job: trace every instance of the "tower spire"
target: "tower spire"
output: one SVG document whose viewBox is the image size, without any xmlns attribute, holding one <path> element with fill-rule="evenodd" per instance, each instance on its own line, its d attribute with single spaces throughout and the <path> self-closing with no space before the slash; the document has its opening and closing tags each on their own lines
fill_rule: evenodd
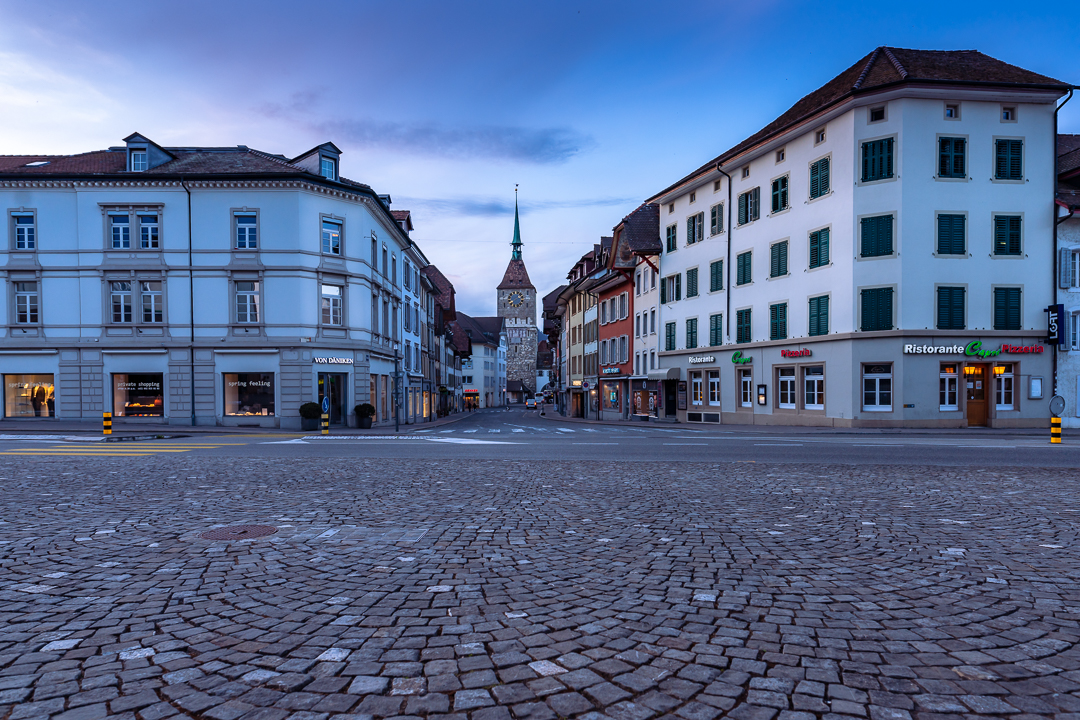
<svg viewBox="0 0 1080 720">
<path fill-rule="evenodd" d="M 515 216 L 514 233 L 512 243 L 512 253 L 511 260 L 522 260 L 521 247 L 522 243 L 520 235 L 520 229 L 518 205 L 518 187 L 515 183 Z"/>
</svg>

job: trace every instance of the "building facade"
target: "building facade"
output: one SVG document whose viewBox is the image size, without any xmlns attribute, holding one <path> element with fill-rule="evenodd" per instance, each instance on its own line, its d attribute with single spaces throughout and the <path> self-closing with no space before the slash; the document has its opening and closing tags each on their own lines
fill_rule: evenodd
<svg viewBox="0 0 1080 720">
<path fill-rule="evenodd" d="M 1065 408 L 1061 418 L 1064 427 L 1080 427 L 1080 135 L 1058 135 L 1058 181 L 1056 202 L 1057 212 L 1056 226 L 1057 238 L 1057 303 L 1061 305 L 1064 312 L 1063 343 L 1058 346 L 1057 381 L 1055 392 L 1065 400 Z"/>
<path fill-rule="evenodd" d="M 458 312 L 456 324 L 469 339 L 472 355 L 462 362 L 463 399 L 475 409 L 505 406 L 507 378 L 506 373 L 507 335 L 503 317 L 474 317 Z"/>
<path fill-rule="evenodd" d="M 522 255 L 519 215 L 515 199 L 515 219 L 511 258 L 501 281 L 497 287 L 497 315 L 504 320 L 507 343 L 505 363 L 507 384 L 511 389 L 507 401 L 521 404 L 536 392 L 536 358 L 538 339 L 536 290 L 530 280 Z"/>
</svg>

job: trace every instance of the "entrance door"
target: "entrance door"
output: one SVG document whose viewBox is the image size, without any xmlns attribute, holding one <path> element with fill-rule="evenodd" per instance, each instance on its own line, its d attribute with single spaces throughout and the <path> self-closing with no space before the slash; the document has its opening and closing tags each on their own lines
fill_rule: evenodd
<svg viewBox="0 0 1080 720">
<path fill-rule="evenodd" d="M 988 422 L 988 405 L 987 401 L 988 391 L 987 365 L 976 365 L 965 367 L 966 411 L 969 426 L 986 426 Z"/>
<path fill-rule="evenodd" d="M 346 400 L 346 392 L 345 388 L 347 375 L 334 373 L 318 373 L 318 395 L 320 406 L 324 397 L 328 397 L 330 402 L 329 423 L 337 425 L 343 424 L 347 421 Z"/>
<path fill-rule="evenodd" d="M 666 417 L 673 417 L 676 415 L 677 401 L 677 381 L 664 380 L 664 409 Z"/>
</svg>

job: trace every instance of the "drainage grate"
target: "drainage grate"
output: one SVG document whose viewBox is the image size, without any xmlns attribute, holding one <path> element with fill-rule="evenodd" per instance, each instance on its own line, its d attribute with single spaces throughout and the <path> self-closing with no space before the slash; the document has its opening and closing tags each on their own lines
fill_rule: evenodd
<svg viewBox="0 0 1080 720">
<path fill-rule="evenodd" d="M 273 534 L 277 532 L 277 528 L 273 526 L 261 525 L 242 525 L 236 526 L 218 528 L 200 534 L 200 538 L 211 540 L 242 540 L 266 536 Z"/>
</svg>

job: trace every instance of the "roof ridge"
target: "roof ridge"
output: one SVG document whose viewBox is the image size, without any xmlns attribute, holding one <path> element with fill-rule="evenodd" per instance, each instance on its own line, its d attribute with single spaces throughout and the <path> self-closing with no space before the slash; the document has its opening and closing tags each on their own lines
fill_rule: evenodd
<svg viewBox="0 0 1080 720">
<path fill-rule="evenodd" d="M 901 76 L 902 79 L 907 79 L 909 73 L 891 51 L 888 47 L 882 47 L 886 55 L 890 60 L 897 71 Z"/>
<path fill-rule="evenodd" d="M 867 76 L 882 48 L 879 45 L 871 54 L 865 66 L 853 86 L 855 90 L 859 89 Z"/>
<path fill-rule="evenodd" d="M 283 160 L 278 156 L 273 155 L 264 151 L 261 151 L 254 148 L 247 148 L 247 152 L 268 160 L 275 162 L 295 170 L 309 172 L 305 169 Z"/>
</svg>

